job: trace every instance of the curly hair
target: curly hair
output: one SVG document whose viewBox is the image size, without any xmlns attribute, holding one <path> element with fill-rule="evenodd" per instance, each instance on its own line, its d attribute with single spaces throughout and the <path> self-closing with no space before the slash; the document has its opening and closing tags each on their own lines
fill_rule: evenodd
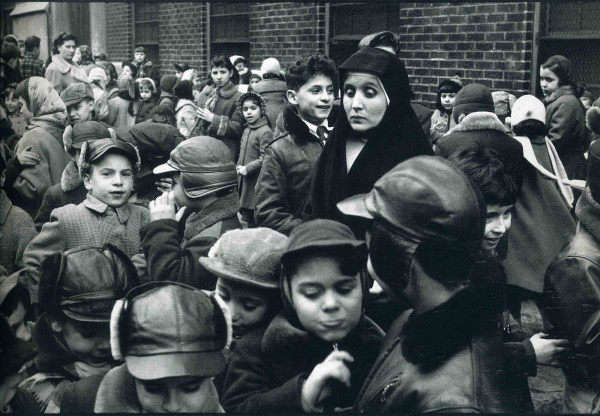
<svg viewBox="0 0 600 416">
<path fill-rule="evenodd" d="M 212 72 L 212 68 L 216 68 L 223 67 L 232 72 L 231 78 L 231 82 L 236 85 L 239 84 L 239 74 L 237 70 L 233 65 L 230 60 L 225 57 L 221 55 L 220 56 L 216 56 L 211 59 L 210 65 L 210 69 Z"/>
<path fill-rule="evenodd" d="M 78 41 L 77 37 L 71 33 L 63 32 L 58 35 L 58 37 L 54 39 L 52 49 L 52 54 L 56 55 L 57 54 L 59 53 L 59 47 L 63 45 L 66 41 L 70 41 L 70 40 L 74 41 L 77 46 Z"/>
<path fill-rule="evenodd" d="M 337 69 L 335 63 L 327 56 L 320 54 L 316 54 L 314 55 L 297 57 L 287 66 L 285 77 L 288 89 L 296 91 L 305 84 L 312 78 L 317 75 L 323 75 L 330 78 L 335 86 L 337 83 Z"/>
</svg>

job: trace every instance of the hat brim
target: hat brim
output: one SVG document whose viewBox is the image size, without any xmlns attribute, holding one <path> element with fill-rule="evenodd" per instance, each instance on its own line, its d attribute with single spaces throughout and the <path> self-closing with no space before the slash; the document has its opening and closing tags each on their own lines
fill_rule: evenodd
<svg viewBox="0 0 600 416">
<path fill-rule="evenodd" d="M 195 190 L 189 190 L 184 187 L 184 191 L 185 195 L 192 199 L 198 199 L 207 195 L 223 190 L 230 188 L 237 187 L 237 182 L 235 183 L 229 183 L 222 185 L 224 186 L 209 188 L 202 188 Z"/>
<path fill-rule="evenodd" d="M 370 220 L 374 219 L 373 215 L 367 210 L 366 201 L 368 194 L 357 194 L 342 201 L 337 203 L 337 207 L 340 212 L 345 215 L 349 216 L 362 218 Z"/>
<path fill-rule="evenodd" d="M 153 171 L 154 174 L 157 175 L 163 174 L 171 172 L 180 172 L 179 170 L 172 166 L 167 162 L 165 163 L 160 165 L 154 168 Z"/>
<path fill-rule="evenodd" d="M 124 358 L 129 372 L 134 377 L 141 380 L 153 380 L 171 377 L 191 376 L 196 377 L 212 377 L 221 374 L 226 368 L 227 362 L 222 351 L 214 351 L 212 352 L 186 352 L 168 353 L 143 356 L 137 356 L 129 355 Z"/>
<path fill-rule="evenodd" d="M 85 99 L 91 97 L 85 96 L 84 97 L 74 98 L 67 101 L 63 101 L 66 107 L 68 107 L 79 103 Z M 93 98 L 92 99 L 93 101 Z"/>
<path fill-rule="evenodd" d="M 323 251 L 327 249 L 348 250 L 361 254 L 366 254 L 366 249 L 365 242 L 361 240 L 356 240 L 352 241 L 347 239 L 341 239 L 339 240 L 334 240 L 312 241 L 289 250 L 284 253 L 281 259 L 281 263 L 286 263 L 292 256 L 305 251 L 319 249 L 319 251 Z"/>
<path fill-rule="evenodd" d="M 217 258 L 201 257 L 199 260 L 201 265 L 205 267 L 210 272 L 222 278 L 232 280 L 246 285 L 257 286 L 267 289 L 278 289 L 279 286 L 277 282 L 272 283 L 260 281 L 249 276 L 234 271 L 219 259 Z"/>
</svg>

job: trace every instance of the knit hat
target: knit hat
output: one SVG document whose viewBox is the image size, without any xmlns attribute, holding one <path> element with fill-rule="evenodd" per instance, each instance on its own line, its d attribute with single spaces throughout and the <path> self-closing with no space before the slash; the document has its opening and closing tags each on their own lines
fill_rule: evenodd
<svg viewBox="0 0 600 416">
<path fill-rule="evenodd" d="M 114 359 L 124 359 L 130 374 L 139 380 L 152 380 L 173 377 L 191 376 L 200 377 L 211 377 L 221 374 L 227 367 L 226 355 L 232 339 L 231 319 L 227 308 L 223 302 L 216 296 L 189 286 L 173 282 L 152 282 L 133 289 L 126 296 L 115 304 L 111 317 L 111 348 Z"/>
<path fill-rule="evenodd" d="M 78 123 L 73 126 L 67 126 L 63 134 L 63 142 L 67 149 L 81 149 L 84 142 L 110 138 L 112 129 L 108 128 L 102 123 L 95 121 L 87 121 Z M 113 134 L 115 134 L 113 130 Z"/>
<path fill-rule="evenodd" d="M 62 252 L 54 253 L 45 259 L 42 265 L 42 273 L 39 285 L 39 297 L 41 310 L 57 317 L 62 313 L 74 320 L 86 322 L 108 322 L 114 302 L 124 296 L 130 289 L 139 284 L 139 280 L 135 268 L 126 254 L 116 247 L 109 244 L 101 248 L 95 247 L 80 247 Z"/>
<path fill-rule="evenodd" d="M 201 257 L 200 262 L 207 270 L 222 278 L 268 289 L 277 289 L 279 284 L 280 266 L 281 257 L 289 239 L 284 235 L 268 228 L 254 228 L 242 230 L 232 230 L 223 234 L 213 246 L 206 257 Z"/>
<path fill-rule="evenodd" d="M 513 127 L 525 120 L 537 120 L 545 124 L 546 122 L 546 112 L 544 104 L 539 99 L 532 95 L 525 95 L 517 99 L 513 105 L 511 115 L 511 126 Z"/>
<path fill-rule="evenodd" d="M 70 84 L 59 94 L 64 103 L 68 107 L 77 104 L 83 100 L 87 98 L 94 99 L 94 95 L 93 90 L 90 84 L 81 82 L 79 82 Z M 104 71 L 100 69 L 103 73 Z"/>
<path fill-rule="evenodd" d="M 483 85 L 478 83 L 474 83 L 464 86 L 457 94 L 454 103 L 454 107 L 452 113 L 454 119 L 458 124 L 458 119 L 461 114 L 470 114 L 470 113 L 483 111 L 495 113 L 495 108 L 494 103 L 490 89 Z"/>
<path fill-rule="evenodd" d="M 282 75 L 281 74 L 281 67 L 279 61 L 275 58 L 272 57 L 265 59 L 262 63 L 260 70 L 261 73 L 263 77 L 268 73 L 274 74 L 278 76 Z"/>
<path fill-rule="evenodd" d="M 589 129 L 596 134 L 600 136 L 600 107 L 594 105 L 590 107 L 586 113 L 586 123 Z"/>
<path fill-rule="evenodd" d="M 208 136 L 200 136 L 187 139 L 178 145 L 171 153 L 168 161 L 154 169 L 154 174 L 158 175 L 170 172 L 181 172 L 182 186 L 185 193 L 189 198 L 196 199 L 224 189 L 232 188 L 237 186 L 237 176 L 235 165 L 232 161 L 230 150 L 222 141 Z"/>
<path fill-rule="evenodd" d="M 442 91 L 447 92 L 452 92 L 457 93 L 463 86 L 463 84 L 460 76 L 458 74 L 448 79 L 446 79 L 440 82 L 437 89 L 439 95 Z"/>
<path fill-rule="evenodd" d="M 174 75 L 165 75 L 161 77 L 160 82 L 160 89 L 168 93 L 173 94 L 173 89 L 177 81 L 177 77 Z"/>
<path fill-rule="evenodd" d="M 232 55 L 229 59 L 233 66 L 240 62 L 244 62 L 245 63 L 246 61 L 244 57 L 239 55 Z"/>
<path fill-rule="evenodd" d="M 243 113 L 242 108 L 245 101 L 250 98 L 258 100 L 260 108 L 260 112 L 261 116 L 265 116 L 266 112 L 266 104 L 263 98 L 257 93 L 253 91 L 247 91 L 239 97 L 236 103 L 236 107 L 239 114 L 243 119 Z"/>
<path fill-rule="evenodd" d="M 35 358 L 37 352 L 33 343 L 24 341 L 17 338 L 14 334 L 7 320 L 2 316 L 0 316 L 0 380 L 3 380 L 10 375 L 18 372 L 26 364 Z"/>
</svg>

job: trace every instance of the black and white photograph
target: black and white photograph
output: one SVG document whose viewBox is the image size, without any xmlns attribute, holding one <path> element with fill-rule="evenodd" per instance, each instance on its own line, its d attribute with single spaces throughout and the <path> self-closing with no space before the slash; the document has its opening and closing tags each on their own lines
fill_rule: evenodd
<svg viewBox="0 0 600 416">
<path fill-rule="evenodd" d="M 600 0 L 407 2 L 402 0 L 289 2 L 205 1 L 4 2 L 0 3 L 0 414 L 172 413 L 331 414 L 499 413 L 600 414 Z"/>
</svg>

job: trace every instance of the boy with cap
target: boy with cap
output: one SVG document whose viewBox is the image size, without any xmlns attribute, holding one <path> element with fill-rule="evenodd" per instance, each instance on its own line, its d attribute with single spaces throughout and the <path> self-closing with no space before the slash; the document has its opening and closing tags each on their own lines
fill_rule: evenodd
<svg viewBox="0 0 600 416">
<path fill-rule="evenodd" d="M 29 244 L 24 255 L 24 262 L 27 268 L 27 278 L 25 283 L 32 296 L 32 303 L 38 303 L 37 286 L 43 260 L 53 252 L 66 250 L 84 245 L 102 246 L 107 243 L 113 244 L 125 252 L 129 257 L 141 252 L 141 241 L 139 233 L 142 226 L 148 222 L 149 213 L 146 208 L 128 203 L 133 187 L 133 177 L 139 168 L 139 156 L 136 150 L 131 144 L 112 138 L 107 138 L 82 144 L 79 166 L 84 185 L 88 192 L 85 200 L 78 205 L 70 204 L 56 209 L 51 213 L 50 221 L 44 224 L 41 231 Z"/>
<path fill-rule="evenodd" d="M 563 364 L 565 379 L 562 408 L 562 413 L 590 413 L 600 398 L 600 379 L 598 369 L 600 365 L 600 339 L 598 332 L 600 321 L 600 160 L 600 141 L 595 141 L 589 148 L 587 181 L 585 190 L 577 202 L 575 212 L 579 221 L 575 235 L 571 241 L 560 253 L 547 270 L 544 287 L 544 301 L 551 335 L 568 339 L 573 347 L 573 352 Z"/>
<path fill-rule="evenodd" d="M 35 226 L 38 233 L 44 224 L 50 220 L 50 214 L 54 209 L 70 204 L 78 204 L 84 201 L 87 194 L 87 190 L 84 185 L 79 169 L 81 148 L 84 142 L 90 142 L 115 136 L 103 123 L 95 121 L 83 121 L 71 126 L 67 126 L 63 135 L 63 141 L 65 150 L 69 155 L 71 160 L 67 165 L 62 174 L 60 183 L 51 186 L 45 193 L 39 210 L 35 220 Z"/>
<path fill-rule="evenodd" d="M 62 91 L 60 95 L 66 107 L 70 125 L 73 126 L 77 123 L 87 121 L 93 120 L 95 117 L 94 96 L 94 92 L 90 84 L 81 82 L 77 82 L 69 85 Z"/>
<path fill-rule="evenodd" d="M 43 270 L 39 286 L 41 314 L 35 325 L 33 337 L 39 351 L 35 359 L 35 363 L 38 373 L 23 382 L 22 386 L 36 398 L 41 412 L 56 413 L 60 411 L 63 394 L 76 383 L 89 376 L 107 372 L 114 363 L 110 353 L 110 336 L 109 325 L 112 308 L 115 302 L 122 297 L 132 288 L 139 284 L 135 270 L 125 253 L 113 246 L 109 245 L 101 248 L 88 246 L 51 254 L 43 263 Z"/>
<path fill-rule="evenodd" d="M 287 247 L 282 257 L 282 270 L 280 289 L 284 310 L 274 318 L 267 327 L 250 333 L 236 344 L 228 370 L 222 395 L 223 406 L 229 412 L 276 413 L 289 412 L 329 412 L 351 406 L 380 348 L 383 331 L 363 313 L 367 295 L 366 248 L 364 242 L 356 240 L 348 226 L 329 220 L 315 220 L 300 225 L 291 233 Z"/>
<path fill-rule="evenodd" d="M 229 149 L 222 141 L 206 136 L 201 136 L 188 139 L 180 143 L 171 153 L 168 161 L 154 169 L 154 175 L 171 176 L 172 189 L 149 203 L 150 221 L 140 232 L 145 257 L 136 256 L 134 260 L 139 273 L 153 281 L 166 280 L 182 282 L 201 289 L 213 290 L 215 286 L 215 278 L 198 263 L 199 257 L 207 255 L 209 250 L 220 236 L 226 231 L 241 228 L 237 215 L 239 208 L 239 200 L 236 192 L 237 178 L 235 167 Z"/>
<path fill-rule="evenodd" d="M 226 306 L 215 296 L 182 284 L 165 282 L 153 282 L 131 290 L 124 299 L 115 304 L 111 319 L 111 348 L 114 359 L 124 359 L 125 363 L 109 371 L 102 379 L 94 398 L 80 398 L 79 402 L 92 402 L 94 413 L 223 413 L 217 392 L 212 379 L 224 371 L 227 364 L 227 353 L 231 340 L 231 322 Z"/>
<path fill-rule="evenodd" d="M 134 59 L 131 63 L 136 69 L 136 81 L 143 78 L 152 78 L 156 84 L 159 82 L 155 73 L 152 62 L 146 58 L 145 48 L 142 46 L 137 46 L 134 51 Z"/>
<path fill-rule="evenodd" d="M 489 306 L 494 300 L 467 285 L 474 255 L 481 246 L 486 217 L 486 207 L 481 193 L 459 169 L 439 157 L 418 156 L 400 164 L 379 179 L 369 194 L 357 195 L 339 203 L 338 207 L 342 213 L 368 220 L 369 272 L 392 299 L 405 297 L 413 308 L 401 314 L 386 335 L 380 354 L 356 400 L 354 410 L 360 412 L 408 412 L 447 411 L 514 412 L 521 411 L 519 398 L 512 389 L 512 381 L 506 373 L 502 345 L 502 335 L 492 318 L 500 311 Z"/>
</svg>

